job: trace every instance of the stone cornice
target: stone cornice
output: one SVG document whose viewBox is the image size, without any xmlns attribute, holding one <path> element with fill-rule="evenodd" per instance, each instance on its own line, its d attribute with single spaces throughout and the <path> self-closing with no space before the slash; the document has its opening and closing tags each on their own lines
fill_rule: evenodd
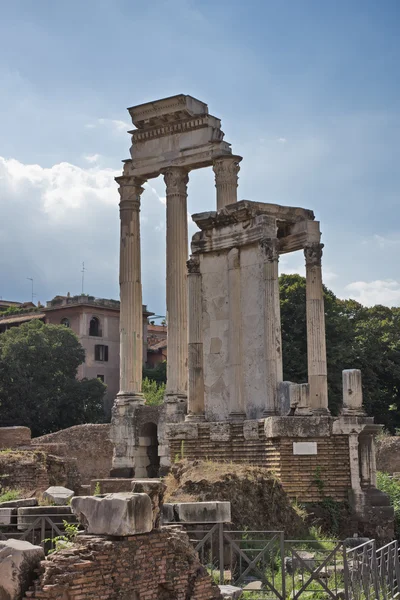
<svg viewBox="0 0 400 600">
<path fill-rule="evenodd" d="M 258 216 L 264 215 L 270 217 L 283 221 L 288 221 L 288 223 L 294 223 L 304 220 L 314 220 L 314 214 L 311 210 L 293 207 L 288 207 L 272 204 L 262 203 L 245 200 L 242 200 L 234 204 L 225 207 L 219 211 L 215 211 L 199 213 L 192 215 L 193 220 L 199 228 L 203 231 L 212 229 L 216 227 L 221 227 L 240 222 L 248 221 Z"/>
</svg>

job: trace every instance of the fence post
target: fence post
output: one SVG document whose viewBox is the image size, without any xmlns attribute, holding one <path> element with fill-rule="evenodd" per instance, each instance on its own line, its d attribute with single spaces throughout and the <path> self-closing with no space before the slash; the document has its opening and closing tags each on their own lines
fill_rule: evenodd
<svg viewBox="0 0 400 600">
<path fill-rule="evenodd" d="M 379 591 L 380 586 L 379 585 L 379 577 L 377 564 L 376 547 L 376 540 L 372 540 L 372 565 L 373 585 L 375 594 L 375 598 L 378 599 L 380 598 Z"/>
<path fill-rule="evenodd" d="M 282 583 L 282 599 L 286 599 L 286 575 L 285 554 L 285 550 L 284 533 L 282 530 L 280 533 L 280 549 L 281 561 Z"/>
<path fill-rule="evenodd" d="M 223 523 L 219 523 L 219 553 L 220 581 L 220 585 L 224 585 L 224 525 Z"/>
<path fill-rule="evenodd" d="M 42 517 L 41 520 L 40 524 L 41 528 L 41 544 L 43 548 L 44 551 L 45 547 L 45 527 L 46 521 L 45 517 Z"/>
<path fill-rule="evenodd" d="M 344 575 L 344 580 L 345 596 L 346 600 L 351 600 L 352 596 L 351 591 L 348 562 L 347 556 L 347 552 L 345 544 L 343 542 L 343 553 Z"/>
</svg>

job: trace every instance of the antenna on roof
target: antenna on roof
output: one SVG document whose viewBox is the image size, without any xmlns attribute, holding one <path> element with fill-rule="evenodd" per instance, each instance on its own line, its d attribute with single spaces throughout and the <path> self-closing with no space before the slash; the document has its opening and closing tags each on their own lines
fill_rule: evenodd
<svg viewBox="0 0 400 600">
<path fill-rule="evenodd" d="M 86 269 L 85 268 L 84 262 L 83 261 L 82 266 L 82 295 L 84 294 L 84 278 Z"/>
<path fill-rule="evenodd" d="M 34 292 L 34 279 L 30 277 L 26 278 L 31 281 L 31 300 L 33 304 L 34 297 L 37 295 Z"/>
</svg>

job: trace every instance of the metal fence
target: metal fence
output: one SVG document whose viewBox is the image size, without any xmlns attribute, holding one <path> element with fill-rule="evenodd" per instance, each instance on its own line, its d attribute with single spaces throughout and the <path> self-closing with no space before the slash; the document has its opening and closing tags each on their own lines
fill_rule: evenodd
<svg viewBox="0 0 400 600">
<path fill-rule="evenodd" d="M 260 600 L 272 599 L 283 600 L 324 600 L 332 598 L 338 600 L 388 600 L 400 598 L 400 568 L 398 542 L 394 541 L 380 548 L 376 548 L 375 540 L 371 540 L 350 549 L 345 542 L 334 540 L 284 540 L 284 532 L 243 530 L 235 531 L 221 523 L 202 527 L 186 523 L 185 528 L 204 565 L 216 583 L 233 585 L 243 588 L 243 599 Z"/>
<path fill-rule="evenodd" d="M 10 524 L 6 525 L 0 525 L 0 539 L 6 540 L 11 538 L 28 541 L 35 545 L 41 545 L 47 553 L 54 548 L 56 539 L 65 535 L 65 522 L 72 524 L 78 525 L 75 515 L 70 512 L 63 514 L 41 514 L 40 516 L 30 515 L 12 515 Z"/>
</svg>

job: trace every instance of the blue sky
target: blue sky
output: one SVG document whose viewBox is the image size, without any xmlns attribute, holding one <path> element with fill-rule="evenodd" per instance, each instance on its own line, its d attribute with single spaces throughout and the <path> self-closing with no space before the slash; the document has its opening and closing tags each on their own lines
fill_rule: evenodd
<svg viewBox="0 0 400 600">
<path fill-rule="evenodd" d="M 44 0 L 0 1 L 0 298 L 30 300 L 30 282 L 25 278 L 34 277 L 37 298 L 43 302 L 59 293 L 80 292 L 82 260 L 87 267 L 85 291 L 97 296 L 118 297 L 118 194 L 113 180 L 130 148 L 128 106 L 179 93 L 188 93 L 208 103 L 211 114 L 221 118 L 223 130 L 235 153 L 243 155 L 238 198 L 302 206 L 313 209 L 323 231 L 325 283 L 341 297 L 353 297 L 369 304 L 400 305 L 400 191 L 399 140 L 400 44 L 398 33 L 400 6 L 398 0 L 369 1 L 287 0 L 109 0 L 57 2 Z M 143 301 L 158 314 L 165 314 L 165 213 L 163 180 L 150 180 L 142 201 Z M 190 174 L 188 208 L 191 213 L 215 208 L 213 174 L 210 168 Z M 297 254 L 281 260 L 281 271 L 303 272 L 303 256 Z"/>
</svg>

